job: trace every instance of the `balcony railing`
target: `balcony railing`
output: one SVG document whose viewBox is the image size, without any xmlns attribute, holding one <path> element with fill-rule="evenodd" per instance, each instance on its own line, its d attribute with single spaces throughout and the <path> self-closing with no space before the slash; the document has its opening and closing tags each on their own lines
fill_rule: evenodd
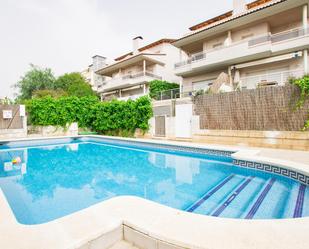
<svg viewBox="0 0 309 249">
<path fill-rule="evenodd" d="M 132 80 L 144 77 L 149 77 L 152 79 L 156 79 L 160 80 L 163 78 L 150 72 L 146 72 L 148 71 L 144 72 L 140 72 L 135 74 L 124 75 L 118 78 L 113 78 L 105 81 L 100 85 L 98 86 L 98 90 L 102 90 L 109 87 L 116 86 L 128 83 L 129 82 Z"/>
<path fill-rule="evenodd" d="M 225 48 L 232 47 L 238 44 L 243 43 L 248 43 L 248 48 L 255 46 L 263 44 L 268 42 L 271 43 L 275 43 L 295 38 L 300 37 L 307 35 L 309 35 L 309 29 L 298 28 L 291 30 L 287 31 L 277 34 L 270 34 L 270 33 L 266 35 L 256 37 L 249 40 L 250 41 L 246 40 L 233 43 L 231 45 L 213 49 L 205 51 L 206 52 L 200 52 L 196 54 L 191 55 L 187 60 L 182 61 L 175 64 L 175 69 L 185 66 L 204 59 L 207 57 L 207 53 L 208 53 Z"/>
<path fill-rule="evenodd" d="M 297 71 L 288 71 L 275 73 L 256 75 L 257 76 L 244 77 L 240 79 L 240 83 L 243 89 L 253 89 L 266 86 L 281 86 L 287 84 L 291 78 L 298 78 L 303 76 L 304 75 L 304 71 L 300 70 L 295 70 Z"/>
<path fill-rule="evenodd" d="M 207 89 L 209 88 L 209 84 L 205 84 L 205 87 L 200 86 L 200 90 L 196 90 L 192 88 L 194 87 L 182 87 L 181 89 L 179 88 L 163 91 L 162 91 L 155 96 L 154 99 L 158 101 L 176 99 L 181 98 L 194 96 L 197 92 L 201 91 L 201 89 Z"/>
<path fill-rule="evenodd" d="M 259 36 L 261 37 L 254 38 L 249 41 L 249 47 L 252 46 L 254 46 L 267 42 L 275 43 L 287 40 L 304 36 L 308 34 L 309 34 L 309 28 L 307 29 L 302 28 L 298 28 L 292 30 L 286 31 L 276 34 L 268 34 L 264 36 Z"/>
<path fill-rule="evenodd" d="M 256 75 L 257 76 L 244 77 L 240 79 L 240 82 L 243 90 L 248 89 L 255 89 L 260 87 L 275 86 L 282 86 L 288 83 L 290 79 L 302 77 L 304 75 L 304 71 L 300 70 L 293 71 L 288 71 L 275 73 Z M 194 89 L 193 87 L 183 87 L 181 90 L 180 88 L 163 91 L 157 94 L 154 99 L 158 101 L 175 99 L 195 96 L 201 92 L 207 92 L 211 84 L 208 84 L 203 85 L 199 85 L 198 89 Z"/>
</svg>

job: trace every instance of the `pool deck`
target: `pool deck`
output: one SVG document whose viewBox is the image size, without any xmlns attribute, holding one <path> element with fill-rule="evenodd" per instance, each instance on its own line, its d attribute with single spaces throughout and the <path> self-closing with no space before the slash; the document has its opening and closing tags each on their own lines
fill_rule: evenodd
<svg viewBox="0 0 309 249">
<path fill-rule="evenodd" d="M 180 248 L 207 249 L 309 249 L 309 218 L 274 220 L 246 220 L 219 218 L 189 213 L 171 208 L 137 197 L 124 196 L 111 199 L 51 222 L 38 225 L 23 225 L 18 223 L 1 190 L 0 191 L 0 212 L 1 216 L 0 229 L 0 248 L 11 249 L 100 249 L 113 247 L 122 249 L 127 244 L 120 241 L 125 240 L 139 248 L 154 249 L 175 249 Z M 132 139 L 135 141 L 150 142 L 156 144 L 168 144 L 229 151 L 235 151 L 233 157 L 240 160 L 247 160 L 267 163 L 289 168 L 309 174 L 309 152 L 302 152 L 242 147 L 200 144 L 143 139 Z M 103 137 L 101 136 L 89 136 L 93 137 Z"/>
</svg>

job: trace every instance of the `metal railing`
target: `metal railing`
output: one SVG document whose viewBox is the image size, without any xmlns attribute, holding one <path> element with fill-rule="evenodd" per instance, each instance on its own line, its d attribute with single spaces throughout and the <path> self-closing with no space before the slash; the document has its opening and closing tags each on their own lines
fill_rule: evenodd
<svg viewBox="0 0 309 249">
<path fill-rule="evenodd" d="M 288 71 L 275 73 L 256 75 L 257 76 L 244 77 L 240 79 L 240 84 L 243 89 L 254 89 L 259 87 L 268 86 L 279 86 L 287 84 L 291 78 L 298 78 L 303 76 L 304 75 L 304 71 L 300 70 L 297 70 L 293 71 Z"/>
<path fill-rule="evenodd" d="M 126 83 L 127 80 L 135 79 L 147 76 L 147 77 L 151 77 L 152 79 L 156 79 L 161 80 L 162 78 L 162 77 L 147 71 L 145 72 L 141 72 L 134 74 L 132 74 L 124 75 L 118 78 L 113 78 L 105 81 L 101 84 L 98 86 L 98 90 L 103 90 L 103 88 L 105 88 L 109 86 L 115 86 L 119 85 L 119 86 L 125 83 Z"/>
<path fill-rule="evenodd" d="M 251 39 L 249 42 L 249 47 L 252 46 L 254 46 L 267 42 L 275 43 L 291 39 L 304 36 L 308 34 L 309 34 L 309 28 L 306 29 L 302 28 L 298 28 L 296 29 L 290 30 L 278 33 L 279 34 L 272 34 L 270 33 L 266 35 Z"/>
<path fill-rule="evenodd" d="M 202 87 L 198 90 L 193 89 L 193 87 L 181 87 L 183 88 L 179 88 L 163 91 L 159 92 L 154 98 L 155 100 L 159 101 L 175 99 L 189 97 L 195 96 L 196 93 L 201 91 L 202 89 Z M 206 91 L 209 87 L 208 83 L 207 85 L 206 83 L 204 88 Z"/>
<path fill-rule="evenodd" d="M 254 76 L 246 77 L 241 78 L 239 83 L 243 89 L 255 89 L 260 87 L 273 86 L 282 86 L 288 83 L 290 79 L 295 78 L 301 78 L 304 74 L 304 70 L 295 70 L 293 71 L 287 71 L 275 73 L 266 74 L 262 74 Z M 153 98 L 158 101 L 175 99 L 195 96 L 201 93 L 207 92 L 211 84 L 206 84 L 204 85 L 199 85 L 198 89 L 194 89 L 193 86 L 189 87 L 185 87 L 168 90 L 160 92 Z"/>
<path fill-rule="evenodd" d="M 250 47 L 255 46 L 269 42 L 271 43 L 275 43 L 295 38 L 300 37 L 307 35 L 309 35 L 309 29 L 298 28 L 296 29 L 290 30 L 282 32 L 277 34 L 273 34 L 269 33 L 265 35 L 255 37 L 249 40 L 246 40 L 233 43 L 232 44 L 228 46 L 224 46 L 219 48 L 208 50 L 204 52 L 203 51 L 192 55 L 187 59 L 183 61 L 179 62 L 175 64 L 175 69 L 181 68 L 182 67 L 193 63 L 204 59 L 207 57 L 207 53 L 225 48 L 230 47 L 237 45 L 241 43 L 248 43 L 249 48 Z"/>
</svg>

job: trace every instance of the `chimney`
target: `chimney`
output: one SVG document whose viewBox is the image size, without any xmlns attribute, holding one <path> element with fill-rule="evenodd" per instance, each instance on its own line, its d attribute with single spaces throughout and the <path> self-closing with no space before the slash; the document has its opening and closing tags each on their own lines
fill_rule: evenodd
<svg viewBox="0 0 309 249">
<path fill-rule="evenodd" d="M 133 55 L 135 55 L 139 53 L 138 49 L 140 48 L 140 41 L 143 40 L 143 37 L 139 36 L 137 38 L 136 36 L 133 40 Z"/>
<path fill-rule="evenodd" d="M 106 57 L 100 56 L 101 55 L 96 55 L 92 57 L 93 61 L 93 70 L 94 72 L 99 71 L 97 70 L 104 68 L 102 67 L 106 66 Z"/>
<path fill-rule="evenodd" d="M 237 15 L 242 13 L 246 11 L 247 9 L 246 1 L 244 0 L 233 0 L 233 15 Z"/>
</svg>

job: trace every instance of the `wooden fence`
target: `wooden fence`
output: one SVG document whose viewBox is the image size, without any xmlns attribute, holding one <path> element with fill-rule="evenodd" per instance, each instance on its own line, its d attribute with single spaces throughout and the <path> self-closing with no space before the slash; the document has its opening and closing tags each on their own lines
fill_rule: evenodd
<svg viewBox="0 0 309 249">
<path fill-rule="evenodd" d="M 306 101 L 304 107 L 300 109 L 295 108 L 300 95 L 300 91 L 297 87 L 290 85 L 282 87 L 272 87 L 253 90 L 247 90 L 239 92 L 234 92 L 218 94 L 208 94 L 196 96 L 194 100 L 195 108 L 195 114 L 200 116 L 200 129 L 228 130 L 258 130 L 271 131 L 275 130 L 280 131 L 298 131 L 302 129 L 306 121 L 309 117 L 309 101 Z"/>
<path fill-rule="evenodd" d="M 20 106 L 18 105 L 0 105 L 0 129 L 23 129 L 23 120 L 21 116 L 20 118 Z M 4 110 L 8 110 L 12 111 L 12 119 L 4 119 L 3 116 L 3 112 Z"/>
</svg>

